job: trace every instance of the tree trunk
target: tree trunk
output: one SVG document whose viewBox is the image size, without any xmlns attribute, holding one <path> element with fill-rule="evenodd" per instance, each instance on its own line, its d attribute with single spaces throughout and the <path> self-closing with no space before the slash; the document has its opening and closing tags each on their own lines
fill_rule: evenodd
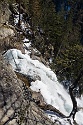
<svg viewBox="0 0 83 125">
<path fill-rule="evenodd" d="M 42 105 L 39 104 L 41 103 L 38 104 L 40 108 L 44 110 L 45 111 L 50 110 L 48 111 L 52 111 L 58 116 L 64 118 L 70 118 L 72 115 L 72 117 L 74 121 L 75 117 L 77 110 L 78 112 L 77 103 L 74 93 L 74 89 L 78 86 L 78 83 L 83 74 L 83 70 L 81 70 L 77 78 L 73 84 L 69 87 L 69 93 L 72 101 L 73 107 L 73 108 L 69 116 L 66 116 L 54 107 L 53 106 L 48 104 Z"/>
<path fill-rule="evenodd" d="M 73 105 L 73 108 L 69 116 L 70 118 L 72 115 L 73 119 L 74 120 L 76 112 L 77 112 L 77 102 L 75 96 L 73 92 L 74 90 L 78 85 L 78 83 L 83 74 L 83 69 L 82 69 L 79 74 L 77 78 L 73 84 L 69 87 L 69 91 Z"/>
</svg>

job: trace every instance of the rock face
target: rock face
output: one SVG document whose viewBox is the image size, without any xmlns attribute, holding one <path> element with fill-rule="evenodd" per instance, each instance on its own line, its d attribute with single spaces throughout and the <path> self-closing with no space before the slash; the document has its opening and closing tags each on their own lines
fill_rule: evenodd
<svg viewBox="0 0 83 125">
<path fill-rule="evenodd" d="M 14 36 L 15 34 L 14 35 L 14 30 L 6 26 L 2 26 L 1 28 L 0 26 L 0 39 L 3 39 L 9 36 Z"/>
<path fill-rule="evenodd" d="M 9 9 L 8 4 L 4 2 L 1 2 L 0 5 L 0 52 L 6 51 L 11 48 L 16 48 L 22 50 L 22 52 L 24 52 L 23 45 L 23 44 L 20 40 L 20 39 L 17 35 L 17 33 L 14 26 L 8 24 L 11 13 L 12 14 L 10 10 Z"/>
<path fill-rule="evenodd" d="M 3 2 L 1 2 L 0 5 L 0 26 L 5 23 L 9 21 L 9 17 L 11 13 L 11 11 L 10 11 L 7 3 Z"/>
<path fill-rule="evenodd" d="M 33 96 L 33 92 L 27 87 L 26 83 L 27 83 L 26 79 L 22 79 L 20 80 L 12 69 L 12 68 L 4 59 L 1 54 L 5 51 L 11 48 L 18 48 L 18 47 L 20 44 L 19 40 L 14 35 L 14 27 L 12 27 L 5 22 L 8 22 L 9 20 L 10 14 L 11 14 L 7 4 L 3 2 L 1 3 L 0 4 L 0 125 L 55 125 L 47 116 L 44 112 L 45 111 L 41 110 L 35 101 L 37 97 L 38 101 L 43 97 L 40 95 L 37 96 L 38 92 L 37 94 Z M 20 47 L 21 48 L 22 44 Z"/>
<path fill-rule="evenodd" d="M 14 36 L 15 35 L 14 31 L 14 27 L 13 26 L 9 26 L 8 23 L 11 12 L 9 9 L 9 7 L 7 3 L 3 2 L 1 2 L 0 5 L 0 52 L 3 50 L 7 49 L 7 46 L 9 48 L 10 47 L 10 43 L 13 43 L 11 42 L 10 42 L 10 38 Z"/>
<path fill-rule="evenodd" d="M 45 114 L 34 102 L 32 97 L 32 93 L 30 89 L 20 80 L 19 80 L 9 64 L 8 63 L 4 61 L 3 57 L 0 54 L 0 125 L 53 125 L 55 124 L 51 122 Z"/>
</svg>

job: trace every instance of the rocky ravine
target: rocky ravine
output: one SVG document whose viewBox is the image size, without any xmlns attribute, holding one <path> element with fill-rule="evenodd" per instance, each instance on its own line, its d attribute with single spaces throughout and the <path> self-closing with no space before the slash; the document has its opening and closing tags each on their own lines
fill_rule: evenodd
<svg viewBox="0 0 83 125">
<path fill-rule="evenodd" d="M 11 26 L 7 24 L 8 21 L 11 13 L 9 9 L 8 4 L 4 3 L 1 3 L 0 6 L 0 125 L 56 125 L 56 123 L 53 123 L 47 116 L 38 106 L 34 101 L 33 96 L 33 92 L 28 88 L 24 82 L 20 80 L 12 69 L 12 68 L 4 59 L 2 55 L 4 52 L 11 48 L 15 48 L 19 47 L 20 43 L 21 42 L 17 43 L 19 42 L 16 43 L 17 39 L 15 35 L 15 31 L 14 27 Z"/>
<path fill-rule="evenodd" d="M 17 73 L 19 72 L 14 72 L 12 68 L 9 63 L 4 60 L 3 56 L 6 51 L 12 48 L 20 49 L 24 54 L 24 47 L 27 51 L 28 48 L 30 51 L 30 55 L 33 60 L 36 59 L 42 62 L 47 65 L 49 64 L 44 60 L 39 52 L 35 52 L 33 47 L 27 48 L 28 47 L 24 44 L 26 46 L 23 46 L 23 40 L 27 35 L 25 29 L 20 29 L 16 26 L 9 25 L 9 23 L 8 23 L 11 13 L 9 9 L 9 7 L 7 3 L 3 3 L 3 1 L 0 5 L 0 125 L 56 125 L 57 123 L 61 125 L 61 123 L 58 119 L 54 122 L 51 121 L 45 113 L 44 111 L 51 110 L 49 111 L 53 111 L 56 113 L 62 118 L 66 118 L 67 117 L 58 110 L 52 106 L 51 105 L 47 105 L 42 96 L 41 93 L 35 92 L 31 90 L 28 86 L 30 86 L 30 82 L 33 80 L 34 82 L 34 79 L 32 79 L 22 74 Z M 29 37 L 31 35 L 32 38 L 32 35 L 30 31 Z M 31 29 L 26 28 L 31 31 Z M 40 79 L 40 78 L 41 77 L 37 78 Z"/>
<path fill-rule="evenodd" d="M 56 125 L 49 120 L 47 116 L 34 102 L 32 97 L 32 93 L 30 89 L 20 80 L 19 80 L 9 64 L 8 63 L 4 61 L 3 57 L 0 54 L 0 125 Z"/>
</svg>

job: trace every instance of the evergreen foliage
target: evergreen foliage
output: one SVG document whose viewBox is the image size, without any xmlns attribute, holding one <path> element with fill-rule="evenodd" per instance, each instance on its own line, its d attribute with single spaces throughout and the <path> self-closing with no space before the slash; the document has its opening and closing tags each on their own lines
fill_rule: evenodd
<svg viewBox="0 0 83 125">
<path fill-rule="evenodd" d="M 74 81 L 76 78 L 81 68 L 83 68 L 83 45 L 80 43 L 83 43 L 83 1 L 81 0 L 74 0 L 68 1 L 70 0 L 65 0 L 64 6 L 61 5 L 63 5 L 62 1 L 61 3 L 59 3 L 62 8 L 57 11 L 57 2 L 56 4 L 55 0 L 11 0 L 6 0 L 11 4 L 15 2 L 20 2 L 23 7 L 24 8 L 25 8 L 28 15 L 31 19 L 30 24 L 31 22 L 32 29 L 34 33 L 34 37 L 32 39 L 33 45 L 41 52 L 43 57 L 49 62 L 50 58 L 52 60 L 50 64 L 50 67 L 56 72 L 59 77 L 60 82 L 61 81 L 65 79 L 65 78 L 70 81 Z M 78 85 L 82 87 L 79 88 L 83 88 L 82 81 L 81 79 L 80 82 L 82 84 Z M 68 10 L 68 5 L 70 8 L 70 10 Z M 67 6 L 67 9 L 63 9 L 66 8 Z"/>
<path fill-rule="evenodd" d="M 44 34 L 43 38 L 39 36 L 34 42 L 36 47 L 39 49 L 45 58 L 49 61 L 50 57 L 52 59 L 52 63 L 50 65 L 52 69 L 56 72 L 59 77 L 61 81 L 65 78 L 70 81 L 73 82 L 76 78 L 78 74 L 78 73 L 83 66 L 83 57 L 82 59 L 83 51 L 83 47 L 81 43 L 80 45 L 80 41 L 82 34 L 82 17 L 83 15 L 81 14 L 82 10 L 81 7 L 82 9 L 81 2 L 83 1 L 77 1 L 72 0 L 72 1 L 68 3 L 71 7 L 70 11 L 65 11 L 64 9 L 60 9 L 62 10 L 58 12 L 55 11 L 56 5 L 50 0 L 40 0 L 34 10 L 40 12 L 38 13 L 34 12 L 33 16 L 32 16 L 34 27 L 38 26 L 42 29 L 45 34 Z M 32 4 L 32 8 L 33 10 L 33 6 Z M 34 18 L 36 19 L 33 19 Z M 36 31 L 36 28 L 35 29 Z"/>
</svg>

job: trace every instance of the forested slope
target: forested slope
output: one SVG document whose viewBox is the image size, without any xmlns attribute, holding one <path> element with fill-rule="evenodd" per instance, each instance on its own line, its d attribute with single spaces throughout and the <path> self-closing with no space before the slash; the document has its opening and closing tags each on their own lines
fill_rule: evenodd
<svg viewBox="0 0 83 125">
<path fill-rule="evenodd" d="M 27 85 L 30 86 L 31 83 L 37 80 L 42 81 L 41 76 L 36 73 L 37 72 L 32 70 L 35 69 L 33 66 L 39 65 L 37 67 L 38 69 L 40 64 L 38 61 L 39 61 L 46 65 L 47 67 L 51 67 L 53 71 L 57 74 L 57 76 L 60 82 L 64 82 L 65 88 L 67 83 L 68 92 L 69 92 L 72 101 L 73 107 L 73 108 L 70 113 L 71 114 L 67 116 L 56 108 L 44 102 L 43 106 L 40 104 L 41 100 L 36 100 L 32 99 L 27 101 L 33 101 L 31 102 L 34 106 L 35 104 L 39 107 L 45 111 L 49 109 L 59 115 L 63 118 L 67 118 L 67 120 L 68 120 L 72 117 L 74 121 L 75 117 L 75 116 L 78 111 L 78 109 L 82 109 L 82 107 L 78 107 L 76 97 L 81 97 L 82 93 L 83 85 L 82 81 L 83 77 L 83 56 L 82 33 L 82 10 L 81 1 L 77 2 L 72 0 L 70 3 L 69 1 L 67 6 L 71 6 L 69 10 L 65 10 L 64 7 L 66 5 L 61 2 L 61 6 L 60 10 L 57 11 L 57 5 L 55 1 L 47 0 L 46 1 L 42 0 L 23 0 L 25 1 L 19 0 L 14 1 L 8 0 L 9 1 L 4 0 L 4 2 L 2 1 L 0 5 L 0 14 L 1 12 L 0 21 L 0 52 L 13 67 L 16 72 L 17 77 L 20 79 Z M 5 79 L 4 77 L 5 73 L 1 72 L 2 77 L 1 78 L 1 88 L 2 96 L 3 103 L 2 101 L 1 106 L 5 106 L 8 114 L 8 111 L 11 107 L 13 108 L 11 111 L 13 113 L 15 108 L 15 114 L 17 109 L 17 113 L 18 111 L 17 107 L 12 106 L 13 102 L 10 106 L 8 110 L 7 108 L 8 104 L 10 103 L 8 99 L 7 101 L 5 96 L 4 91 L 9 92 L 9 93 L 8 97 L 14 91 L 5 90 L 7 89 L 3 87 L 2 82 L 5 80 L 7 85 L 12 79 L 13 81 L 12 77 L 8 79 L 8 75 Z M 22 118 L 18 119 L 17 118 L 18 116 L 15 116 L 14 112 L 13 115 L 10 117 L 7 113 L 7 119 L 4 118 L 4 108 L 1 112 L 3 113 L 3 117 L 1 117 L 1 121 L 3 125 L 8 123 L 10 124 L 11 119 L 15 117 L 19 122 L 20 125 L 23 121 L 28 124 L 40 124 L 41 120 L 43 125 L 43 120 L 38 118 L 42 116 L 40 115 L 36 117 L 36 120 L 30 118 L 31 122 L 32 123 L 28 123 L 27 119 L 28 119 L 30 114 L 27 114 L 27 118 L 24 115 L 23 120 Z M 53 80 L 48 82 L 57 83 L 57 79 L 56 81 L 54 76 L 56 76 L 56 75 L 52 76 L 46 70 L 47 80 L 45 83 L 50 79 Z M 55 122 L 54 123 L 47 119 L 46 123 L 44 118 L 44 123 L 49 125 L 50 123 L 55 125 L 58 121 L 59 123 L 57 124 L 64 124 L 59 121 L 60 120 L 55 120 Z M 54 96 L 60 97 L 60 101 L 66 102 L 62 94 L 61 96 L 62 91 L 60 91 Z M 26 74 L 29 64 L 33 69 L 29 69 L 31 72 L 28 71 L 29 75 L 27 78 Z M 27 63 L 25 63 L 24 68 L 19 66 L 24 65 L 20 63 L 23 61 L 21 60 L 27 60 Z M 24 98 L 23 94 L 22 92 L 21 99 L 27 104 L 27 103 Z M 72 124 L 71 121 L 66 121 L 64 119 L 64 122 L 68 122 L 68 124 Z M 3 71 L 4 66 L 1 66 L 1 70 Z M 25 70 L 25 66 L 26 66 L 26 70 L 24 74 L 23 70 Z M 29 73 L 34 73 L 33 76 L 29 76 L 32 75 Z M 21 52 L 17 50 L 16 49 L 22 50 L 21 51 Z M 38 123 L 37 123 L 37 118 L 39 119 Z M 17 99 L 16 101 L 16 106 L 17 106 Z M 56 89 L 56 86 L 57 84 L 54 85 Z M 27 57 L 26 55 L 25 57 L 26 53 L 27 51 Z M 32 112 L 33 116 L 34 118 L 34 114 Z M 28 83 L 27 84 L 27 80 L 28 78 Z M 21 115 L 23 115 L 23 112 L 22 114 L 18 114 Z M 27 43 L 29 44 L 27 47 Z M 7 52 L 9 52 L 8 56 Z M 24 106 L 24 102 L 22 103 Z M 30 63 L 27 65 L 25 64 Z M 18 108 L 22 107 L 18 104 L 21 107 L 18 107 Z M 16 75 L 15 78 L 17 78 Z M 11 85 L 10 88 L 12 88 Z M 24 94 L 27 95 L 27 93 Z M 7 102 L 7 106 L 4 105 L 6 105 Z M 30 49 L 29 47 L 30 44 Z M 22 52 L 23 54 L 20 53 Z M 13 65 L 12 63 L 13 60 Z M 21 74 L 18 73 L 20 72 Z M 7 72 L 6 75 L 8 74 Z M 9 99 L 11 98 L 10 96 Z M 8 121 L 3 121 L 6 120 Z M 75 120 L 74 123 L 75 125 Z"/>
</svg>

